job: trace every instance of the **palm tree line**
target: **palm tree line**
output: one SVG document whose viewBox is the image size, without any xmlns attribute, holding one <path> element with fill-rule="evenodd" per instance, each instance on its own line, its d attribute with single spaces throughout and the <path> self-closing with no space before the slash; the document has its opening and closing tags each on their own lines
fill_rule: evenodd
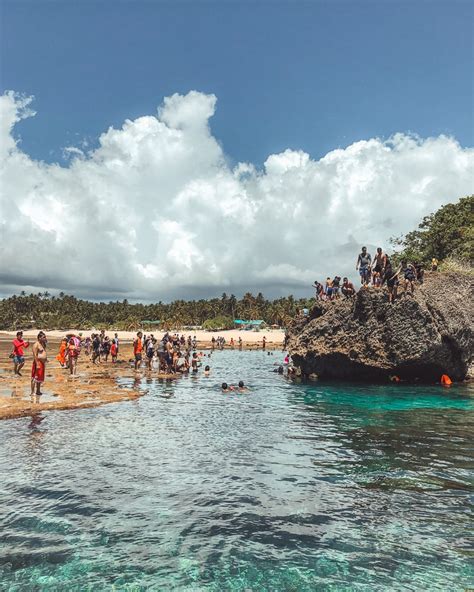
<svg viewBox="0 0 474 592">
<path fill-rule="evenodd" d="M 120 330 L 135 330 L 141 327 L 144 321 L 160 321 L 159 329 L 165 330 L 204 325 L 208 321 L 218 319 L 219 329 L 232 328 L 234 319 L 262 320 L 269 325 L 285 326 L 302 308 L 311 308 L 315 299 L 296 299 L 291 295 L 268 301 L 261 292 L 255 296 L 248 291 L 240 300 L 233 295 L 222 294 L 220 298 L 193 300 L 176 300 L 170 303 L 131 303 L 126 299 L 121 301 L 97 302 L 80 299 L 62 292 L 56 296 L 44 291 L 28 295 L 24 291 L 19 294 L 0 300 L 0 329 L 9 330 L 35 328 L 47 330 L 106 328 Z"/>
</svg>

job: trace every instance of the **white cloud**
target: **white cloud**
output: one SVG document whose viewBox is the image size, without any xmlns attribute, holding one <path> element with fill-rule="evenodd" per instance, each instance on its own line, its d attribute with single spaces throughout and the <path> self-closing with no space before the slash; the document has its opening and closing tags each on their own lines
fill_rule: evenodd
<svg viewBox="0 0 474 592">
<path fill-rule="evenodd" d="M 21 119 L 35 114 L 28 108 L 32 99 L 8 93 L 0 97 L 0 228 L 2 243 L 0 278 L 6 292 L 30 288 L 71 291 L 81 296 L 156 299 L 210 295 L 225 291 L 261 290 L 268 295 L 309 290 L 312 280 L 336 273 L 354 275 L 355 259 L 360 245 L 388 247 L 388 237 L 410 231 L 424 215 L 473 191 L 474 150 L 461 147 L 454 139 L 445 136 L 423 139 L 398 133 L 386 142 L 376 139 L 357 142 L 344 149 L 334 150 L 318 161 L 301 151 L 288 150 L 268 157 L 261 171 L 248 162 L 230 168 L 221 147 L 210 131 L 209 120 L 215 111 L 216 97 L 193 91 L 185 96 L 175 94 L 165 99 L 157 114 L 126 121 L 120 130 L 111 128 L 100 137 L 98 149 L 89 153 L 70 146 L 66 150 L 70 159 L 67 167 L 35 161 L 23 152 L 13 136 L 14 125 Z"/>
</svg>

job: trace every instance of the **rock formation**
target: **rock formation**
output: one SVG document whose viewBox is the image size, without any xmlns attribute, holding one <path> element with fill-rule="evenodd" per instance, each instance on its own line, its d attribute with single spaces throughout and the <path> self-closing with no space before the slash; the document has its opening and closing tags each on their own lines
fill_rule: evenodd
<svg viewBox="0 0 474 592">
<path fill-rule="evenodd" d="M 473 370 L 474 331 L 473 327 L 474 309 L 473 301 L 474 281 L 472 276 L 449 273 L 426 272 L 423 285 L 417 285 L 414 296 L 400 296 L 394 304 L 388 304 L 386 289 L 362 288 L 354 298 L 325 302 L 318 301 L 307 318 L 296 320 L 288 331 L 288 347 L 294 364 L 306 375 L 316 374 L 321 378 L 356 380 L 387 380 L 388 375 L 396 375 L 402 379 L 432 382 L 439 381 L 441 374 L 447 374 L 454 380 L 465 380 Z"/>
</svg>

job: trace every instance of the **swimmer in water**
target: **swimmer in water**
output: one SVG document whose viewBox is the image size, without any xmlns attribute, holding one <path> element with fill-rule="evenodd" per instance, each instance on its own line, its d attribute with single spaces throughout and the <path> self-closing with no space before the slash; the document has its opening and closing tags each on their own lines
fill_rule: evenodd
<svg viewBox="0 0 474 592">
<path fill-rule="evenodd" d="M 204 371 L 204 376 L 209 376 L 210 374 L 210 366 L 208 365 L 206 365 Z"/>
<path fill-rule="evenodd" d="M 222 392 L 230 392 L 234 390 L 234 388 L 233 386 L 229 386 L 226 382 L 223 382 L 221 386 Z"/>
<path fill-rule="evenodd" d="M 239 392 L 248 392 L 249 389 L 246 387 L 245 386 L 243 381 L 239 381 L 238 386 L 238 387 Z"/>
</svg>

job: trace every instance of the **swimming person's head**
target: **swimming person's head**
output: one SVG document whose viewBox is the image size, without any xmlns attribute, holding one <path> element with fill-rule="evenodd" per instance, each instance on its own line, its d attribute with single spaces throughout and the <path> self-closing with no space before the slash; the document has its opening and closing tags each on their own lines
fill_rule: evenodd
<svg viewBox="0 0 474 592">
<path fill-rule="evenodd" d="M 221 386 L 222 390 L 227 390 L 228 388 L 228 387 L 227 383 L 223 382 Z"/>
<path fill-rule="evenodd" d="M 283 366 L 279 366 L 278 368 L 278 372 L 279 374 L 283 374 L 284 371 Z"/>
<path fill-rule="evenodd" d="M 208 365 L 205 366 L 205 371 L 208 372 L 210 371 L 210 366 Z"/>
<path fill-rule="evenodd" d="M 241 388 L 244 388 L 244 383 L 243 381 L 239 381 L 238 385 L 240 389 Z"/>
</svg>

